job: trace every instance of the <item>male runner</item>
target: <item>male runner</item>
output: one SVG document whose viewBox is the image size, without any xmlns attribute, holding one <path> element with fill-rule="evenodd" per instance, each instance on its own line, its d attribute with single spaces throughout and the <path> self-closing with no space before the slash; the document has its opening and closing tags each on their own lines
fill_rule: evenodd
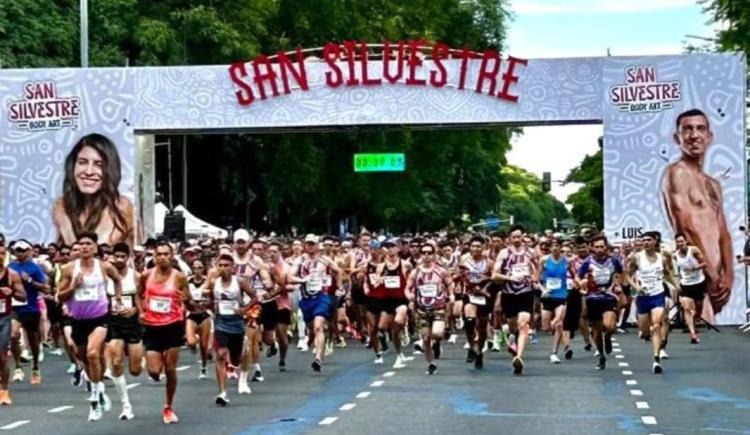
<svg viewBox="0 0 750 435">
<path fill-rule="evenodd" d="M 113 311 L 122 312 L 122 277 L 112 264 L 96 259 L 98 235 L 93 232 L 82 232 L 76 240 L 80 246 L 80 258 L 63 268 L 58 297 L 60 301 L 67 304 L 72 320 L 72 337 L 77 348 L 79 360 L 83 362 L 88 379 L 91 384 L 90 408 L 88 421 L 99 421 L 103 412 L 109 411 L 111 403 L 105 392 L 103 359 L 109 323 L 109 303 L 107 292 L 108 279 L 112 281 L 113 291 Z"/>
<path fill-rule="evenodd" d="M 542 311 L 542 329 L 546 331 L 553 331 L 553 340 L 552 351 L 550 355 L 550 362 L 554 364 L 561 363 L 557 355 L 561 341 L 567 350 L 570 344 L 570 334 L 563 334 L 563 321 L 565 317 L 566 301 L 568 295 L 567 280 L 569 266 L 567 258 L 562 256 L 560 240 L 554 238 L 549 239 L 550 254 L 542 258 L 541 265 L 540 283 L 543 289 L 541 297 Z"/>
<path fill-rule="evenodd" d="M 578 275 L 581 280 L 581 287 L 587 291 L 586 302 L 587 318 L 592 331 L 593 339 L 599 355 L 599 359 L 596 369 L 603 370 L 606 366 L 606 356 L 612 352 L 611 337 L 615 330 L 617 317 L 616 313 L 617 303 L 616 289 L 620 284 L 623 270 L 619 260 L 607 254 L 607 238 L 599 234 L 591 239 L 591 247 L 593 254 L 584 261 L 579 270 Z"/>
<path fill-rule="evenodd" d="M 694 317 L 701 312 L 702 305 L 707 288 L 705 276 L 703 271 L 706 265 L 703 255 L 697 247 L 688 245 L 686 237 L 680 233 L 675 236 L 677 250 L 674 254 L 674 261 L 677 266 L 682 290 L 679 296 L 683 311 L 686 323 L 690 332 L 691 345 L 700 343 L 695 327 Z"/>
<path fill-rule="evenodd" d="M 397 239 L 389 239 L 383 242 L 383 246 L 386 250 L 386 257 L 379 273 L 381 277 L 385 291 L 384 308 L 388 316 L 388 322 L 391 326 L 394 346 L 396 353 L 396 359 L 392 368 L 398 369 L 405 368 L 406 362 L 411 361 L 414 357 L 406 357 L 403 353 L 403 348 L 409 344 L 409 337 L 406 325 L 408 318 L 408 309 L 409 303 L 405 291 L 411 270 L 410 264 L 399 257 L 399 248 Z"/>
<path fill-rule="evenodd" d="M 580 328 L 585 344 L 584 350 L 591 351 L 590 333 L 586 316 L 585 305 L 585 295 L 586 291 L 585 287 L 581 285 L 579 278 L 578 273 L 582 264 L 589 256 L 589 245 L 581 236 L 575 236 L 573 240 L 576 251 L 576 255 L 570 259 L 568 273 L 566 282 L 568 289 L 568 296 L 566 300 L 566 307 L 565 316 L 563 322 L 563 332 L 564 340 L 567 344 L 571 342 L 576 330 Z M 573 355 L 573 351 L 568 344 L 564 350 L 565 359 L 572 359 Z"/>
<path fill-rule="evenodd" d="M 16 300 L 23 303 L 26 299 L 26 294 L 22 284 L 21 277 L 14 271 L 6 267 L 7 255 L 4 240 L 0 244 L 0 406 L 8 406 L 12 404 L 8 386 L 9 380 L 8 352 L 10 348 L 11 336 L 12 301 Z"/>
<path fill-rule="evenodd" d="M 203 293 L 209 297 L 215 312 L 214 323 L 214 345 L 217 352 L 217 359 L 215 365 L 216 376 L 219 392 L 215 400 L 216 404 L 223 407 L 230 403 L 226 390 L 227 376 L 227 363 L 229 362 L 235 366 L 239 365 L 242 356 L 245 331 L 244 317 L 245 296 L 250 300 L 249 306 L 256 302 L 253 290 L 245 279 L 234 275 L 234 257 L 227 252 L 219 255 L 216 271 L 211 274 L 202 288 Z"/>
<path fill-rule="evenodd" d="M 366 337 L 369 342 L 377 337 L 367 337 L 368 325 L 367 326 L 366 305 L 367 301 L 364 291 L 364 284 L 366 276 L 365 268 L 371 258 L 370 245 L 372 238 L 369 232 L 364 232 L 359 236 L 358 243 L 358 248 L 352 250 L 349 255 L 349 261 L 348 268 L 344 271 L 350 275 L 351 287 L 350 293 L 353 312 L 350 318 L 353 324 L 353 328 L 357 331 L 363 341 Z"/>
<path fill-rule="evenodd" d="M 185 329 L 183 303 L 189 310 L 193 306 L 186 276 L 173 266 L 173 247 L 168 243 L 163 241 L 157 243 L 154 251 L 155 267 L 142 273 L 138 286 L 138 297 L 136 301 L 139 309 L 141 322 L 144 326 L 144 342 L 146 350 L 147 371 L 153 380 L 158 381 L 163 370 L 166 376 L 166 401 L 162 412 L 163 422 L 167 424 L 177 423 L 179 419 L 173 410 L 173 403 L 178 381 L 176 368 L 179 360 L 180 347 L 184 344 Z"/>
<path fill-rule="evenodd" d="M 425 244 L 419 249 L 422 256 L 421 264 L 414 269 L 409 276 L 404 295 L 410 300 L 415 302 L 417 321 L 426 360 L 428 364 L 426 373 L 432 375 L 436 373 L 438 367 L 435 361 L 434 349 L 439 349 L 439 344 L 444 335 L 446 302 L 450 295 L 451 280 L 444 270 L 435 263 L 436 249 L 431 245 Z"/>
<path fill-rule="evenodd" d="M 643 239 L 644 249 L 629 259 L 627 279 L 637 294 L 636 302 L 638 315 L 638 321 L 642 337 L 651 337 L 654 360 L 652 366 L 652 372 L 660 375 L 663 371 L 662 365 L 664 340 L 667 332 L 663 331 L 666 299 L 664 280 L 671 282 L 679 290 L 679 285 L 674 279 L 672 272 L 671 256 L 663 255 L 656 247 L 661 234 L 655 231 L 644 233 Z"/>
<path fill-rule="evenodd" d="M 483 350 L 487 336 L 488 320 L 494 304 L 491 305 L 491 295 L 488 288 L 494 264 L 484 255 L 484 238 L 480 236 L 475 236 L 470 239 L 470 256 L 464 259 L 460 265 L 460 278 L 464 288 L 463 300 L 464 312 L 464 326 L 469 348 L 467 352 L 466 363 L 473 364 L 476 369 L 483 369 Z"/>
<path fill-rule="evenodd" d="M 15 304 L 12 325 L 12 335 L 11 348 L 16 367 L 13 377 L 14 382 L 24 381 L 24 373 L 20 363 L 21 350 L 20 346 L 22 327 L 25 332 L 32 357 L 31 384 L 37 385 L 41 383 L 41 374 L 39 366 L 40 356 L 40 326 L 41 314 L 39 302 L 39 296 L 50 291 L 46 276 L 41 268 L 31 259 L 31 244 L 25 240 L 19 240 L 12 245 L 16 260 L 9 263 L 8 267 L 16 272 L 21 278 L 27 298 L 25 302 Z"/>
<path fill-rule="evenodd" d="M 373 240 L 370 245 L 371 251 L 370 259 L 365 266 L 364 292 L 366 296 L 366 315 L 371 347 L 376 356 L 374 364 L 383 364 L 382 354 L 388 350 L 387 339 L 386 333 L 391 319 L 384 302 L 386 296 L 385 287 L 381 276 L 384 253 L 380 248 L 380 244 L 377 240 Z"/>
<path fill-rule="evenodd" d="M 270 261 L 268 265 L 269 270 L 274 286 L 272 293 L 276 296 L 277 312 L 276 316 L 277 322 L 275 330 L 275 339 L 278 344 L 279 358 L 279 370 L 283 372 L 286 371 L 286 359 L 289 343 L 288 329 L 292 322 L 292 309 L 290 293 L 295 291 L 299 287 L 288 283 L 288 276 L 290 267 L 284 260 L 281 254 L 281 245 L 274 241 L 269 244 L 268 249 L 268 253 Z"/>
<path fill-rule="evenodd" d="M 115 287 L 112 281 L 108 279 L 107 293 L 110 300 L 110 306 L 111 312 L 109 322 L 107 351 L 112 364 L 112 379 L 122 403 L 122 412 L 119 416 L 120 420 L 129 420 L 134 418 L 128 392 L 123 363 L 126 351 L 129 359 L 129 372 L 134 376 L 139 376 L 142 370 L 142 361 L 144 354 L 142 339 L 142 327 L 139 321 L 135 299 L 137 292 L 137 284 L 141 275 L 128 265 L 130 257 L 130 247 L 125 243 L 118 243 L 113 246 L 112 264 L 121 277 L 122 298 L 119 311 L 116 301 Z"/>
<path fill-rule="evenodd" d="M 517 225 L 510 230 L 510 245 L 501 251 L 494 266 L 493 280 L 505 283 L 499 301 L 502 308 L 502 312 L 508 322 L 511 333 L 509 351 L 513 356 L 512 363 L 514 374 L 522 375 L 524 366 L 523 356 L 529 336 L 534 305 L 533 287 L 538 283 L 539 264 L 532 249 L 523 245 L 524 227 Z"/>
</svg>

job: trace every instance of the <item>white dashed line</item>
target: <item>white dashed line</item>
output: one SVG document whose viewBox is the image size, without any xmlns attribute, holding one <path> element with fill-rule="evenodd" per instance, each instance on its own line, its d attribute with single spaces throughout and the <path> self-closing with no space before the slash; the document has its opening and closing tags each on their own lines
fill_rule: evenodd
<svg viewBox="0 0 750 435">
<path fill-rule="evenodd" d="M 342 411 L 348 411 L 356 407 L 356 404 L 354 403 L 349 403 L 345 404 L 339 408 Z"/>
<path fill-rule="evenodd" d="M 386 372 L 381 376 L 388 378 L 386 377 L 391 377 L 395 375 L 395 372 L 391 371 L 387 372 Z"/>
<path fill-rule="evenodd" d="M 22 426 L 30 422 L 30 420 L 20 420 L 1 427 L 0 426 L 0 430 L 7 430 L 14 429 L 18 427 Z"/>
<path fill-rule="evenodd" d="M 338 420 L 338 417 L 326 417 L 317 424 L 322 425 L 329 425 L 333 423 L 337 420 Z"/>
<path fill-rule="evenodd" d="M 644 424 L 649 425 L 656 425 L 657 423 L 657 421 L 655 417 L 651 416 L 642 416 L 641 418 Z"/>
<path fill-rule="evenodd" d="M 184 366 L 181 366 L 176 369 L 176 371 L 183 371 L 188 369 L 191 367 L 188 365 Z"/>
<path fill-rule="evenodd" d="M 633 385 L 637 385 L 637 381 L 635 380 L 626 380 L 626 385 L 632 386 Z"/>
<path fill-rule="evenodd" d="M 51 409 L 46 412 L 50 413 L 58 413 L 72 408 L 74 407 L 69 405 L 67 406 L 62 406 L 54 408 Z"/>
<path fill-rule="evenodd" d="M 132 383 L 134 384 L 129 384 L 127 385 L 127 389 L 129 390 L 136 387 L 140 386 L 140 383 Z"/>
<path fill-rule="evenodd" d="M 632 376 L 633 374 L 633 372 L 628 370 L 624 370 L 626 371 L 622 371 L 622 374 L 626 376 Z"/>
<path fill-rule="evenodd" d="M 626 362 L 620 362 L 618 363 L 619 367 L 629 367 L 629 364 Z"/>
<path fill-rule="evenodd" d="M 632 396 L 643 396 L 643 392 L 640 390 L 636 389 L 633 389 L 629 391 Z"/>
<path fill-rule="evenodd" d="M 614 358 L 619 359 L 624 359 L 624 355 L 618 354 L 614 356 L 616 357 Z"/>
<path fill-rule="evenodd" d="M 367 391 L 363 391 L 365 392 L 361 392 L 358 394 L 356 396 L 357 399 L 361 399 L 366 398 L 370 396 L 371 392 Z"/>
<path fill-rule="evenodd" d="M 375 381 L 369 386 L 374 387 L 379 387 L 383 385 L 384 383 L 384 381 L 380 380 L 376 381 Z"/>
<path fill-rule="evenodd" d="M 613 352 L 616 353 L 621 353 L 621 349 L 619 348 L 613 348 Z"/>
<path fill-rule="evenodd" d="M 650 409 L 650 407 L 648 403 L 644 401 L 637 401 L 636 404 L 637 409 Z"/>
</svg>

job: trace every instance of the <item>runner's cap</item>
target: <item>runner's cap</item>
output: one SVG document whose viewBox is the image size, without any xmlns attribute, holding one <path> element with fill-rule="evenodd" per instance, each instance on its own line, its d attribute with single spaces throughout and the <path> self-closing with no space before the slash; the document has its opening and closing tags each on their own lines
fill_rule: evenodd
<svg viewBox="0 0 750 435">
<path fill-rule="evenodd" d="M 30 243 L 25 240 L 17 240 L 13 245 L 13 250 L 17 250 L 24 251 L 31 249 L 31 247 Z"/>
<path fill-rule="evenodd" d="M 250 235 L 247 230 L 243 229 L 239 229 L 235 231 L 233 238 L 234 242 L 243 241 L 247 242 L 250 241 Z"/>
<path fill-rule="evenodd" d="M 319 243 L 319 237 L 313 234 L 307 234 L 304 240 L 305 243 Z"/>
</svg>

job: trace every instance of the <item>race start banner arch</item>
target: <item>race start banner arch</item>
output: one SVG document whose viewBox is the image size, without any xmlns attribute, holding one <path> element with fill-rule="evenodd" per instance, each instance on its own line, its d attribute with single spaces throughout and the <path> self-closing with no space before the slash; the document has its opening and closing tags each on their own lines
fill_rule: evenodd
<svg viewBox="0 0 750 435">
<path fill-rule="evenodd" d="M 354 125 L 427 127 L 501 125 L 604 124 L 605 188 L 605 231 L 614 240 L 634 238 L 649 230 L 659 230 L 667 243 L 680 231 L 707 255 L 712 304 L 718 324 L 743 323 L 747 293 L 743 268 L 732 260 L 746 242 L 737 227 L 746 222 L 745 141 L 745 58 L 743 54 L 693 54 L 680 56 L 532 59 L 503 56 L 491 50 L 480 53 L 441 45 L 407 41 L 398 43 L 366 44 L 355 42 L 331 43 L 320 49 L 295 51 L 222 66 L 0 70 L 0 231 L 10 240 L 22 238 L 41 243 L 56 241 L 70 243 L 80 231 L 96 230 L 102 242 L 134 241 L 153 231 L 147 224 L 153 212 L 153 133 L 312 130 Z"/>
</svg>

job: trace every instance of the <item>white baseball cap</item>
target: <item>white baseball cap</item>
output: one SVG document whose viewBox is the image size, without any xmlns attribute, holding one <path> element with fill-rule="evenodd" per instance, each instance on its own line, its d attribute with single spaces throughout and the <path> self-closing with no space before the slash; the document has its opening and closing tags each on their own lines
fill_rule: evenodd
<svg viewBox="0 0 750 435">
<path fill-rule="evenodd" d="M 319 237 L 313 234 L 307 234 L 304 240 L 305 243 L 311 242 L 312 243 L 318 243 L 319 241 Z"/>
<path fill-rule="evenodd" d="M 247 230 L 243 229 L 239 229 L 234 232 L 233 238 L 234 242 L 243 241 L 250 241 L 251 237 Z"/>
</svg>

